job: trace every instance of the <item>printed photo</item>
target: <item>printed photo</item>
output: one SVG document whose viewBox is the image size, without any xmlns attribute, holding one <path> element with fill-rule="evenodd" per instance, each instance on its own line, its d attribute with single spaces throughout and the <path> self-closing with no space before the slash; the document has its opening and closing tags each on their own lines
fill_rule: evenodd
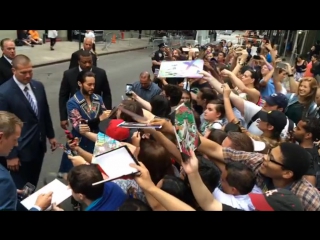
<svg viewBox="0 0 320 240">
<path fill-rule="evenodd" d="M 192 150 L 196 150 L 199 145 L 199 138 L 196 125 L 195 119 L 192 111 L 189 107 L 184 104 L 182 104 L 176 109 L 175 114 L 175 127 L 177 140 L 180 148 L 181 153 L 186 154 L 184 155 L 190 156 L 189 151 Z"/>
<path fill-rule="evenodd" d="M 102 133 L 98 133 L 97 140 L 95 144 L 95 145 L 93 153 L 94 156 L 100 155 L 102 154 L 118 148 L 122 146 L 122 144 L 118 141 Z M 91 161 L 94 162 L 94 159 Z"/>
</svg>

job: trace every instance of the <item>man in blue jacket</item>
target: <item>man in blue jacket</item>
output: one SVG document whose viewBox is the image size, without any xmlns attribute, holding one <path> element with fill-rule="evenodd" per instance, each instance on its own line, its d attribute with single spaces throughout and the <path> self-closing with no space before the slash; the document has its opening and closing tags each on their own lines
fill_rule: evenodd
<svg viewBox="0 0 320 240">
<path fill-rule="evenodd" d="M 15 115 L 11 113 L 4 111 L 0 111 L 0 156 L 6 157 L 11 151 L 14 147 L 18 146 L 20 136 L 23 125 L 22 121 Z M 15 211 L 17 207 L 18 200 L 17 195 L 23 190 L 17 190 L 14 182 L 8 170 L 4 166 L 0 164 L 0 211 Z M 34 206 L 29 211 L 39 211 L 47 209 L 51 204 L 52 194 L 52 193 L 43 194 L 39 195 Z"/>
</svg>

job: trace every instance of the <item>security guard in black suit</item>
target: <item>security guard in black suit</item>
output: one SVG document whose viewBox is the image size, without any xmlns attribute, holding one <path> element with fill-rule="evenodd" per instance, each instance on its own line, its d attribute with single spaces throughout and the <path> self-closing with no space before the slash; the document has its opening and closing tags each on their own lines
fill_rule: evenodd
<svg viewBox="0 0 320 240">
<path fill-rule="evenodd" d="M 165 56 L 165 48 L 168 46 L 164 43 L 162 43 L 158 45 L 159 49 L 159 50 L 155 52 L 152 58 L 152 72 L 155 73 L 155 69 L 160 69 L 161 62 L 164 60 Z"/>
</svg>

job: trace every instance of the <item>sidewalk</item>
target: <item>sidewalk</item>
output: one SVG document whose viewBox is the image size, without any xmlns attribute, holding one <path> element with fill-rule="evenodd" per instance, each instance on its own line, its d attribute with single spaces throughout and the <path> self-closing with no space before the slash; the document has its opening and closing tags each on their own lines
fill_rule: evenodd
<svg viewBox="0 0 320 240">
<path fill-rule="evenodd" d="M 39 67 L 58 63 L 67 62 L 71 59 L 71 54 L 79 49 L 79 43 L 77 42 L 61 41 L 63 42 L 57 42 L 54 51 L 50 51 L 50 44 L 46 43 L 42 45 L 37 45 L 33 48 L 25 46 L 20 47 L 16 47 L 17 54 L 24 54 L 28 56 L 32 61 L 34 67 Z M 105 43 L 96 43 L 96 50 L 99 56 L 118 53 L 143 49 L 147 47 L 149 43 L 149 38 L 144 38 L 140 39 L 134 38 L 129 38 L 122 40 L 117 40 L 117 42 L 111 45 L 104 50 L 102 50 Z"/>
</svg>

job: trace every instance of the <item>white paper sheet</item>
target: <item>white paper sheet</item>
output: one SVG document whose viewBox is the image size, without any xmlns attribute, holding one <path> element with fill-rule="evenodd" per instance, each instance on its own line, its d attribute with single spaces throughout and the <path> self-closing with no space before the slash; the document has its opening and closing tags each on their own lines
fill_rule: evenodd
<svg viewBox="0 0 320 240">
<path fill-rule="evenodd" d="M 72 190 L 66 185 L 57 179 L 56 179 L 51 182 L 28 197 L 22 201 L 21 200 L 21 204 L 29 210 L 34 206 L 38 196 L 41 194 L 45 194 L 49 192 L 53 192 L 52 199 L 52 203 L 56 203 L 57 205 L 61 203 L 72 195 Z"/>
<path fill-rule="evenodd" d="M 203 71 L 204 61 L 200 59 L 196 59 L 198 60 L 186 61 L 163 61 L 161 64 L 159 72 L 158 77 L 163 78 L 201 78 L 204 76 L 199 71 Z"/>
<path fill-rule="evenodd" d="M 130 155 L 125 147 L 121 147 L 102 155 L 98 156 L 95 157 L 95 164 L 98 164 L 103 171 L 105 172 L 108 177 L 109 178 L 105 181 L 109 181 L 117 178 L 135 173 L 137 173 L 137 170 L 129 166 L 130 163 L 135 163 L 135 162 L 131 155 Z"/>
</svg>

